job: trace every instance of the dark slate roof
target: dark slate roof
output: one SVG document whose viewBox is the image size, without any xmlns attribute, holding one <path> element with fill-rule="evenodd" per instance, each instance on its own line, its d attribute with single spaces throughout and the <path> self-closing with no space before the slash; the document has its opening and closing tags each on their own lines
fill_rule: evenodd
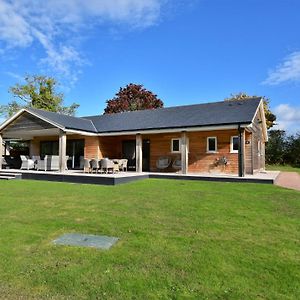
<svg viewBox="0 0 300 300">
<path fill-rule="evenodd" d="M 141 111 L 127 112 L 97 116 L 83 117 L 92 121 L 98 132 L 104 133 L 124 131 L 132 131 L 152 129 L 160 129 L 181 128 L 223 125 L 251 123 L 260 102 L 261 98 L 252 98 L 248 100 L 236 101 L 226 101 L 193 105 L 164 108 L 152 110 L 145 110 Z"/>
<path fill-rule="evenodd" d="M 239 101 L 225 101 L 201 104 L 146 110 L 84 117 L 81 118 L 68 116 L 51 112 L 33 109 L 28 109 L 34 113 L 68 129 L 72 129 L 98 133 L 107 133 L 133 131 L 138 131 L 154 129 L 170 129 L 196 127 L 209 126 L 215 126 L 239 124 L 250 124 L 258 108 L 261 98 L 251 98 L 251 99 Z"/>
<path fill-rule="evenodd" d="M 40 109 L 28 108 L 27 111 L 31 112 L 45 119 L 63 127 L 67 129 L 69 129 L 85 131 L 97 133 L 97 131 L 93 124 L 90 120 L 82 118 L 69 116 L 62 114 L 41 110 Z"/>
</svg>

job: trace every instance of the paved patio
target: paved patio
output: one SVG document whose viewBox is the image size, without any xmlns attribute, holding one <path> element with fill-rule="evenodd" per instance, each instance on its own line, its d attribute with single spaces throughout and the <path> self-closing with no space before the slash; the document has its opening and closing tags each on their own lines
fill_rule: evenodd
<svg viewBox="0 0 300 300">
<path fill-rule="evenodd" d="M 281 172 L 277 178 L 275 182 L 276 185 L 283 187 L 300 191 L 300 176 L 298 173 L 294 172 Z"/>
</svg>

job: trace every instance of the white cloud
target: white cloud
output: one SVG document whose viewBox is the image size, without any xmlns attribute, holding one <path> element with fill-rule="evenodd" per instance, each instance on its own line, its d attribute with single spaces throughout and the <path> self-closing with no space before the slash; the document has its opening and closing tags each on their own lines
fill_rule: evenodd
<svg viewBox="0 0 300 300">
<path fill-rule="evenodd" d="M 285 58 L 282 63 L 277 66 L 274 70 L 270 71 L 267 78 L 263 83 L 263 84 L 270 85 L 277 85 L 285 82 L 294 81 L 300 81 L 300 51 L 297 51 L 292 53 L 286 57 Z"/>
<path fill-rule="evenodd" d="M 286 130 L 291 133 L 293 133 L 300 132 L 300 107 L 292 107 L 291 105 L 287 104 L 281 104 L 276 107 L 275 106 L 274 112 L 277 117 L 276 123 L 279 124 L 275 126 L 274 129 L 279 129 Z"/>
<path fill-rule="evenodd" d="M 28 47 L 38 44 L 43 48 L 46 56 L 39 59 L 41 64 L 46 65 L 56 72 L 67 77 L 72 77 L 74 81 L 78 73 L 78 66 L 82 65 L 84 61 L 75 46 L 71 44 L 72 37 L 77 37 L 84 34 L 84 30 L 90 26 L 106 23 L 113 25 L 124 25 L 130 29 L 145 28 L 153 25 L 159 22 L 161 6 L 169 0 L 83 0 L 49 0 L 45 1 L 29 0 L 0 0 L 0 55 L 7 49 L 15 48 L 15 49 Z"/>
</svg>

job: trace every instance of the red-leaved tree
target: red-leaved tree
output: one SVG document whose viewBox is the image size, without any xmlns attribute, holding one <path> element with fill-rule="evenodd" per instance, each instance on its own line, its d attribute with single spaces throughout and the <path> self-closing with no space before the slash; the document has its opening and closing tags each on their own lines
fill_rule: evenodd
<svg viewBox="0 0 300 300">
<path fill-rule="evenodd" d="M 146 90 L 143 86 L 144 85 L 134 84 L 131 83 L 124 88 L 121 88 L 114 98 L 106 101 L 107 105 L 104 111 L 104 114 L 109 114 L 130 111 L 150 109 L 154 109 L 163 107 L 163 102 L 155 94 L 150 91 Z"/>
</svg>

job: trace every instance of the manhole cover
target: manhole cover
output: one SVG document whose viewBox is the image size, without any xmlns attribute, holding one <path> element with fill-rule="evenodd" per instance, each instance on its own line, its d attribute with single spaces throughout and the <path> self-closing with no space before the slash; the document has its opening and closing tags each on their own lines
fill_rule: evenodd
<svg viewBox="0 0 300 300">
<path fill-rule="evenodd" d="M 65 234 L 54 240 L 53 243 L 57 245 L 79 246 L 86 247 L 92 247 L 102 249 L 108 249 L 114 245 L 119 239 L 120 238 L 105 236 L 91 235 L 85 234 L 81 234 L 71 233 L 69 234 Z"/>
</svg>

